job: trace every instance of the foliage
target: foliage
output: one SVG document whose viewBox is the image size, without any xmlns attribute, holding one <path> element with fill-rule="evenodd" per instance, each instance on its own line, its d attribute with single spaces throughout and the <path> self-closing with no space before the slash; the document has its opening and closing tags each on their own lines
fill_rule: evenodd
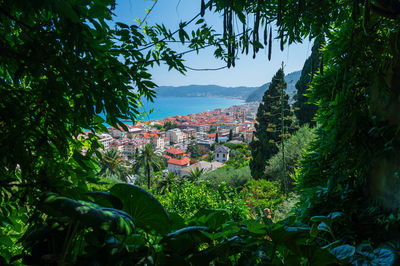
<svg viewBox="0 0 400 266">
<path fill-rule="evenodd" d="M 215 138 L 214 142 L 215 140 L 215 143 L 219 143 L 218 134 L 218 133 L 217 131 Z"/>
<path fill-rule="evenodd" d="M 228 141 L 229 141 L 233 139 L 233 132 L 231 128 L 229 132 Z"/>
<path fill-rule="evenodd" d="M 307 95 L 310 84 L 314 76 L 320 68 L 321 64 L 322 56 L 320 50 L 325 42 L 325 39 L 322 37 L 316 39 L 312 48 L 312 52 L 309 58 L 305 62 L 301 74 L 300 78 L 296 84 L 297 93 L 297 97 L 296 101 L 294 105 L 295 109 L 294 113 L 300 126 L 307 124 L 311 126 L 315 126 L 314 118 L 317 110 L 317 106 L 312 103 L 308 103 L 309 99 Z"/>
<path fill-rule="evenodd" d="M 286 177 L 282 177 L 283 172 L 282 169 L 283 165 L 282 160 L 282 150 L 281 150 L 271 158 L 267 162 L 265 170 L 265 175 L 268 180 L 280 180 L 282 188 L 284 187 L 283 180 L 289 180 L 292 187 L 295 180 L 291 179 L 295 174 L 295 168 L 298 164 L 302 158 L 305 151 L 310 144 L 315 138 L 315 131 L 306 125 L 302 127 L 286 140 L 284 140 L 285 144 L 285 159 L 284 164 Z"/>
<path fill-rule="evenodd" d="M 208 131 L 209 134 L 213 133 L 217 131 L 217 128 L 215 127 L 211 127 Z"/>
<path fill-rule="evenodd" d="M 172 190 L 172 192 L 164 195 L 158 196 L 158 198 L 168 211 L 175 213 L 186 219 L 189 218 L 202 208 L 209 208 L 226 209 L 231 217 L 236 220 L 242 220 L 248 218 L 249 212 L 244 201 L 242 196 L 226 188 L 224 184 L 219 185 L 216 190 L 205 182 L 201 182 L 197 184 L 190 182 L 184 182 L 184 183 Z"/>
<path fill-rule="evenodd" d="M 228 166 L 224 166 L 213 171 L 207 173 L 203 176 L 202 180 L 206 181 L 210 183 L 212 187 L 216 188 L 222 184 L 226 184 L 228 187 L 235 188 L 243 186 L 246 182 L 252 179 L 250 170 L 249 166 L 245 166 L 240 168 L 236 168 Z"/>
<path fill-rule="evenodd" d="M 284 79 L 284 72 L 281 67 L 272 79 L 271 85 L 265 92 L 262 103 L 260 103 L 256 116 L 257 124 L 255 124 L 256 131 L 254 132 L 255 138 L 250 144 L 252 156 L 250 163 L 252 176 L 256 179 L 260 179 L 264 177 L 264 169 L 267 161 L 278 152 L 278 146 L 282 139 L 286 138 L 292 127 L 292 112 L 288 103 L 289 98 L 285 91 L 286 87 L 286 83 Z"/>
<path fill-rule="evenodd" d="M 126 184 L 118 184 L 111 188 L 110 193 L 102 192 L 109 197 L 103 197 L 102 201 L 92 198 L 95 203 L 84 201 L 78 201 L 51 194 L 43 196 L 43 207 L 49 218 L 28 232 L 22 243 L 30 253 L 21 255 L 22 262 L 26 264 L 66 263 L 71 264 L 140 264 L 146 262 L 163 265 L 172 263 L 187 264 L 203 264 L 215 263 L 241 265 L 246 264 L 282 264 L 298 265 L 306 261 L 313 265 L 337 264 L 351 260 L 355 263 L 368 259 L 375 263 L 391 263 L 394 259 L 393 251 L 384 248 L 376 249 L 367 246 L 355 248 L 349 245 L 337 245 L 322 249 L 307 241 L 308 237 L 311 232 L 309 228 L 275 224 L 265 215 L 260 215 L 259 220 L 247 220 L 245 216 L 238 216 L 238 221 L 231 221 L 231 217 L 235 218 L 235 212 L 219 209 L 201 208 L 184 220 L 175 213 L 167 213 L 161 204 L 149 193 L 137 187 Z M 186 182 L 182 190 L 184 197 L 190 195 L 198 195 L 199 199 L 218 207 L 232 205 L 237 206 L 238 214 L 249 215 L 244 201 L 231 202 L 229 191 L 222 187 L 212 195 L 207 195 L 207 185 L 196 186 L 192 183 Z M 314 217 L 314 221 L 332 226 L 342 214 L 333 213 L 325 217 Z M 182 193 L 169 193 L 164 196 L 175 195 L 165 201 L 177 207 L 176 201 L 168 201 Z M 118 223 L 108 223 L 113 220 L 103 220 L 107 216 L 122 220 Z M 178 200 L 179 207 L 186 211 L 184 200 Z M 111 208 L 101 207 L 100 203 L 109 205 L 116 204 Z M 316 229 L 321 233 L 325 228 L 320 226 Z M 114 201 L 103 201 L 114 196 Z M 55 241 L 59 241 L 60 245 L 54 245 Z M 112 230 L 103 230 L 104 226 Z M 363 256 L 361 260 L 356 256 Z"/>
<path fill-rule="evenodd" d="M 99 176 L 107 178 L 116 179 L 127 182 L 128 180 L 129 170 L 130 166 L 125 163 L 117 150 L 108 150 L 103 153 L 101 158 L 99 161 L 100 169 Z"/>
<path fill-rule="evenodd" d="M 186 176 L 186 177 L 189 181 L 194 182 L 198 181 L 203 175 L 204 173 L 204 169 L 195 168 L 194 170 L 191 170 L 189 176 Z"/>
<path fill-rule="evenodd" d="M 154 127 L 159 130 L 161 131 L 165 131 L 165 129 L 162 125 L 158 124 L 154 124 Z"/>
<path fill-rule="evenodd" d="M 169 121 L 166 121 L 164 125 L 164 129 L 167 131 L 171 129 L 177 128 L 179 126 L 175 123 L 172 123 L 172 122 L 168 120 Z"/>
<path fill-rule="evenodd" d="M 195 159 L 200 157 L 201 155 L 198 145 L 194 142 L 190 142 L 192 143 L 188 144 L 187 151 L 190 155 L 191 158 L 195 158 Z"/>
<path fill-rule="evenodd" d="M 275 181 L 268 181 L 264 179 L 260 180 L 251 180 L 245 184 L 245 190 L 247 194 L 246 197 L 246 202 L 249 208 L 252 212 L 253 217 L 258 217 L 260 210 L 264 210 L 265 208 L 269 209 L 274 212 L 278 205 L 282 203 L 285 197 L 280 188 L 279 182 Z"/>
<path fill-rule="evenodd" d="M 278 222 L 283 221 L 291 216 L 297 216 L 296 209 L 296 208 L 299 203 L 299 195 L 294 193 L 289 193 L 289 195 L 285 197 L 285 198 L 281 204 L 280 204 L 272 210 L 271 215 L 274 222 Z"/>
<path fill-rule="evenodd" d="M 157 182 L 157 190 L 158 194 L 164 194 L 168 192 L 172 192 L 172 189 L 177 185 L 178 181 L 177 177 L 174 173 L 170 172 L 168 172 L 166 176 L 161 178 L 162 179 Z"/>
<path fill-rule="evenodd" d="M 397 195 L 399 164 L 398 124 L 393 112 L 398 103 L 396 99 L 398 76 L 390 74 L 399 67 L 399 52 L 391 48 L 394 43 L 398 43 L 398 21 L 384 18 L 372 11 L 370 26 L 365 26 L 361 20 L 348 20 L 342 24 L 341 29 L 332 36 L 324 51 L 324 60 L 326 64 L 323 75 L 318 75 L 314 78 L 310 98 L 320 103 L 316 120 L 322 124 L 317 133 L 318 137 L 304 157 L 299 174 L 300 188 L 304 192 L 301 197 L 302 205 L 302 218 L 304 222 L 316 215 L 326 215 L 333 211 L 340 211 L 346 214 L 342 219 L 343 230 L 340 238 L 360 243 L 367 239 L 374 245 L 397 238 L 391 232 L 398 230 L 398 223 L 390 222 L 387 218 L 392 213 L 397 216 L 399 203 Z M 338 54 L 345 55 L 338 61 Z"/>
<path fill-rule="evenodd" d="M 230 148 L 230 154 L 229 159 L 226 163 L 226 165 L 231 166 L 237 169 L 238 168 L 244 167 L 248 165 L 249 164 L 248 159 L 249 155 L 250 157 L 250 152 L 248 148 L 248 144 L 247 143 L 235 144 L 230 143 L 226 143 L 223 145 L 229 148 Z"/>
<path fill-rule="evenodd" d="M 139 169 L 143 169 L 145 174 L 147 178 L 147 186 L 149 190 L 151 187 L 151 174 L 152 170 L 154 172 L 158 170 L 161 170 L 163 162 L 160 156 L 155 153 L 154 146 L 150 144 L 146 144 L 144 148 L 136 159 L 135 163 L 133 167 L 134 168 L 134 172 L 138 173 Z"/>
<path fill-rule="evenodd" d="M 397 0 L 357 1 L 280 1 L 202 1 L 200 17 L 208 7 L 224 15 L 223 31 L 220 36 L 207 26 L 204 19 L 196 20 L 198 29 L 189 36 L 183 28 L 190 23 L 183 22 L 174 34 L 161 25 L 139 27 L 117 23 L 111 28 L 113 0 L 83 1 L 5 1 L 0 6 L 0 43 L 3 52 L 0 56 L 0 128 L 1 132 L 0 229 L 0 263 L 19 263 L 35 265 L 62 264 L 214 264 L 328 265 L 333 264 L 394 264 L 399 230 L 399 136 L 399 22 L 400 8 Z M 126 128 L 121 119 L 137 120 L 141 95 L 152 100 L 154 93 L 149 68 L 163 61 L 171 68 L 184 72 L 181 55 L 170 49 L 169 42 L 181 41 L 195 51 L 207 45 L 216 45 L 215 56 L 224 58 L 228 67 L 234 66 L 239 46 L 244 54 L 252 44 L 254 57 L 261 48 L 267 48 L 270 59 L 272 37 L 280 38 L 282 50 L 285 43 L 300 42 L 305 37 L 327 36 L 327 44 L 324 49 L 319 72 L 313 79 L 308 97 L 319 105 L 317 120 L 321 125 L 317 132 L 318 137 L 304 157 L 298 174 L 301 196 L 300 217 L 304 224 L 299 226 L 290 219 L 275 224 L 261 213 L 257 220 L 243 220 L 241 214 L 246 213 L 237 195 L 232 199 L 224 186 L 208 201 L 209 187 L 188 183 L 186 200 L 180 201 L 183 207 L 194 195 L 212 203 L 235 208 L 228 213 L 238 221 L 230 221 L 224 210 L 202 210 L 186 220 L 166 211 L 152 195 L 136 187 L 114 187 L 99 196 L 87 195 L 88 183 L 97 183 L 95 155 L 100 147 L 96 133 L 106 130 L 99 113 L 106 113 L 106 122 L 112 126 Z M 260 24 L 269 33 L 261 44 L 259 37 Z M 236 37 L 237 21 L 243 23 L 244 33 Z M 86 139 L 79 136 L 83 129 L 91 130 Z M 255 16 L 253 25 L 248 25 L 246 15 Z M 277 22 L 277 36 L 273 36 L 271 24 Z M 106 198 L 118 197 L 114 203 Z M 87 151 L 85 156 L 81 152 L 84 147 Z"/>
</svg>

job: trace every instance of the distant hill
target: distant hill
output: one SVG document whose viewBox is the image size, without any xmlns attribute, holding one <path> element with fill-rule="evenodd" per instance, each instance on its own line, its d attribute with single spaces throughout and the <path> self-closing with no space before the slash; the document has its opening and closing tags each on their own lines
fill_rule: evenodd
<svg viewBox="0 0 400 266">
<path fill-rule="evenodd" d="M 171 86 L 161 86 L 156 88 L 157 96 L 168 97 L 211 97 L 232 98 L 241 99 L 245 100 L 254 90 L 258 89 L 258 87 L 243 87 L 245 86 L 237 87 L 225 87 L 214 85 L 190 85 L 186 86 L 181 86 L 177 87 Z"/>
<path fill-rule="evenodd" d="M 289 95 L 291 99 L 296 92 L 295 84 L 299 79 L 301 75 L 301 71 L 297 71 L 289 74 L 285 76 L 285 79 L 287 83 L 287 89 L 286 91 Z M 261 101 L 265 91 L 269 88 L 270 84 L 270 82 L 263 85 L 255 90 L 247 97 L 246 102 Z"/>
<path fill-rule="evenodd" d="M 209 97 L 232 98 L 246 100 L 246 102 L 257 101 L 261 101 L 263 95 L 266 89 L 269 87 L 270 83 L 267 83 L 259 87 L 247 87 L 243 86 L 237 87 L 224 87 L 216 85 L 197 85 L 177 86 L 179 87 L 171 86 L 161 86 L 156 88 L 157 96 L 166 97 Z M 288 85 L 287 92 L 291 97 L 296 93 L 295 84 L 300 77 L 302 71 L 297 71 L 287 75 L 285 79 Z"/>
</svg>

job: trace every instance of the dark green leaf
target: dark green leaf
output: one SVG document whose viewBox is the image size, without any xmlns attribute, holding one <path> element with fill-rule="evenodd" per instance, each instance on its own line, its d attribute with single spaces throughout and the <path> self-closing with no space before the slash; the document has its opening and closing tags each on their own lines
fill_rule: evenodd
<svg viewBox="0 0 400 266">
<path fill-rule="evenodd" d="M 153 230 L 160 234 L 164 234 L 168 233 L 171 227 L 171 222 L 167 213 L 161 204 L 151 194 L 139 187 L 128 184 L 116 184 L 110 189 L 111 194 L 117 197 L 122 201 L 123 207 L 122 209 L 131 215 L 137 227 L 139 227 L 146 231 L 150 232 Z"/>
</svg>

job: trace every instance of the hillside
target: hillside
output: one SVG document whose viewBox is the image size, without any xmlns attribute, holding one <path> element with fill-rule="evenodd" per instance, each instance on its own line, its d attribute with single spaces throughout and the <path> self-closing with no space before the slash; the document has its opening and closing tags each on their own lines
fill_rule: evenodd
<svg viewBox="0 0 400 266">
<path fill-rule="evenodd" d="M 233 98 L 241 99 L 245 100 L 257 87 L 243 87 L 245 86 L 237 87 L 225 87 L 214 85 L 189 85 L 185 86 L 181 86 L 177 87 L 171 86 L 161 86 L 156 89 L 157 96 L 168 97 L 210 97 Z"/>
<path fill-rule="evenodd" d="M 287 88 L 286 92 L 288 93 L 290 97 L 294 97 L 293 96 L 296 92 L 295 83 L 299 80 L 301 73 L 301 71 L 296 71 L 286 75 L 285 79 L 287 83 Z M 261 101 L 262 98 L 266 89 L 268 89 L 270 82 L 268 82 L 252 92 L 247 98 L 245 102 Z"/>
</svg>

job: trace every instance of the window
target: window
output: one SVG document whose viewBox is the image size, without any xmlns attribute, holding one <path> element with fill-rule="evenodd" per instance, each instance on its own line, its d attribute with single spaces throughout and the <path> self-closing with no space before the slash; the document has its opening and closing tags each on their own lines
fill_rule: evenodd
<svg viewBox="0 0 400 266">
<path fill-rule="evenodd" d="M 219 153 L 217 153 L 217 158 L 219 158 Z"/>
<path fill-rule="evenodd" d="M 225 158 L 225 154 L 223 154 L 223 158 Z"/>
</svg>

